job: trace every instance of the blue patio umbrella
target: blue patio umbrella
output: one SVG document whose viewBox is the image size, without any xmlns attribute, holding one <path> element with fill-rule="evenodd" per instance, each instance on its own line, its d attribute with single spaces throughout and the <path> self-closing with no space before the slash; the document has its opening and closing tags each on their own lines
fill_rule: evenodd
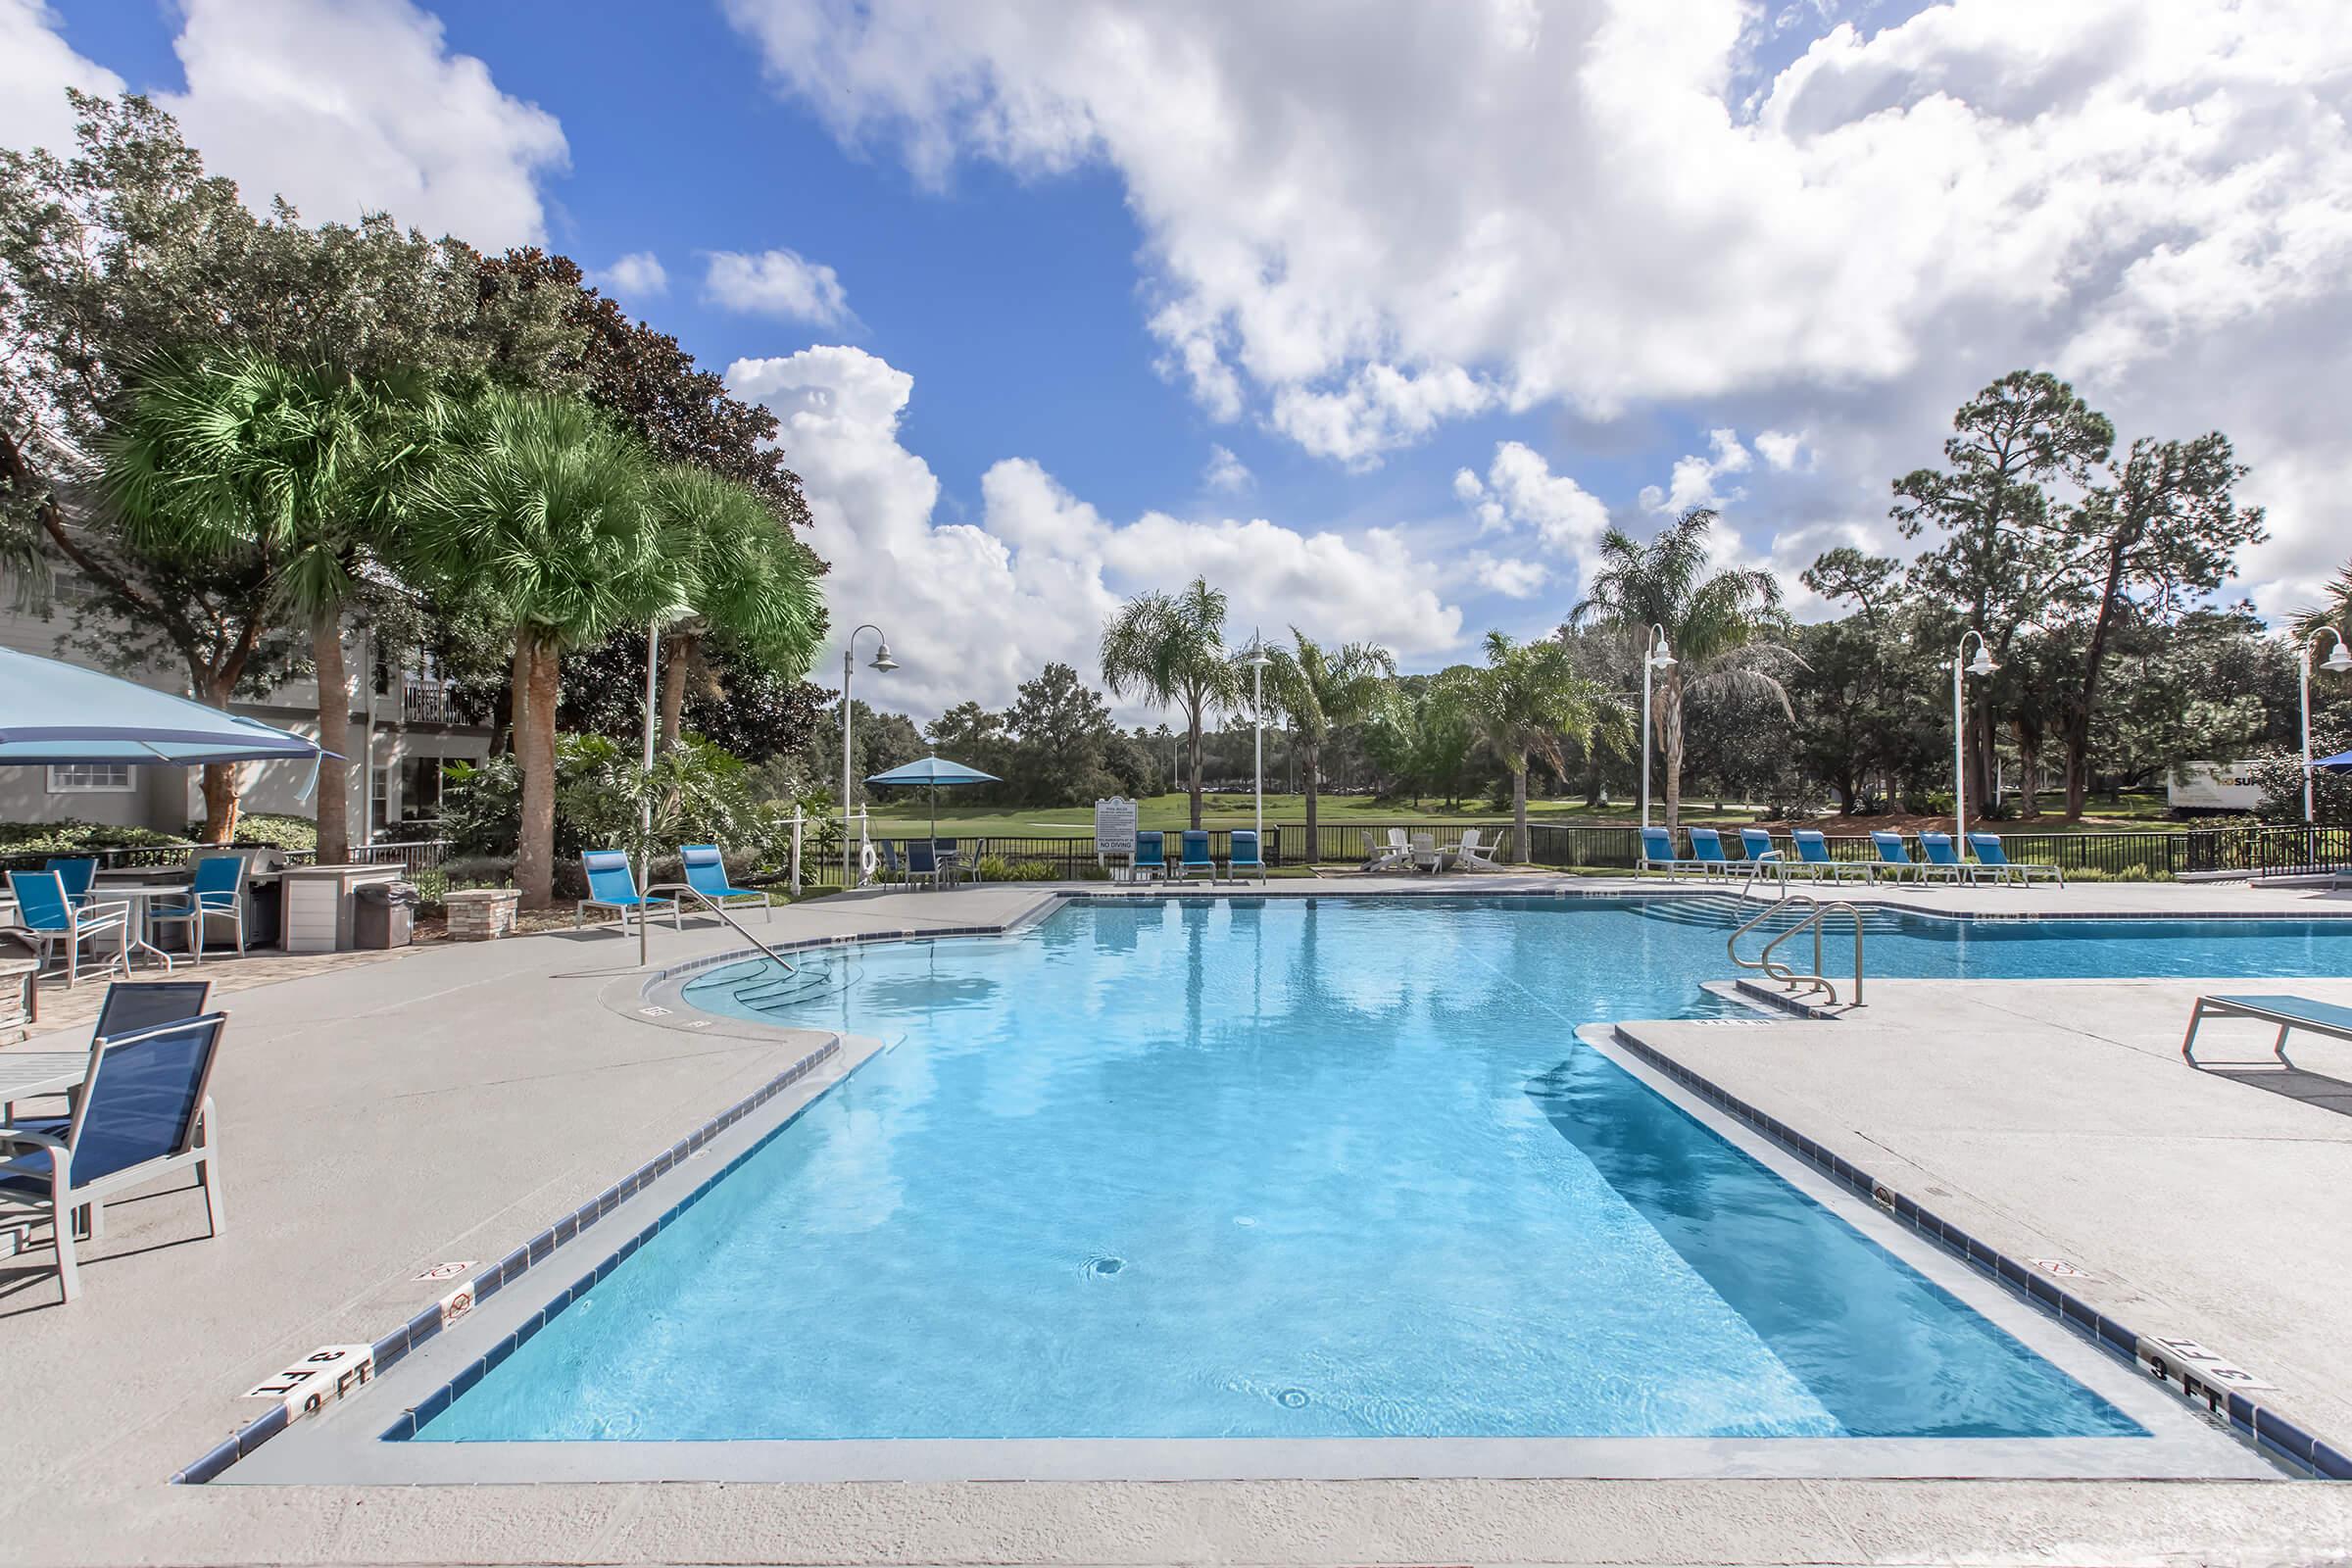
<svg viewBox="0 0 2352 1568">
<path fill-rule="evenodd" d="M 866 778 L 866 783 L 897 785 L 926 783 L 931 786 L 931 836 L 936 840 L 936 790 L 940 785 L 955 786 L 999 781 L 996 776 L 933 755 Z"/>
<path fill-rule="evenodd" d="M 88 668 L 7 649 L 0 649 L 0 765 L 55 765 L 112 763 L 191 765 L 249 760 L 316 760 L 322 753 L 317 741 Z"/>
<path fill-rule="evenodd" d="M 2312 765 L 2316 768 L 2335 772 L 2352 773 L 2352 749 L 2329 757 L 2317 760 Z"/>
</svg>

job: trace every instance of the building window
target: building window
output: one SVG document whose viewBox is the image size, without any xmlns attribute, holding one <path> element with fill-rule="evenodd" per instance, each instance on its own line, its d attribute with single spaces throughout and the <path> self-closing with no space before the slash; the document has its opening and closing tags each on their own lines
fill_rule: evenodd
<svg viewBox="0 0 2352 1568">
<path fill-rule="evenodd" d="M 130 763 L 77 763 L 48 767 L 48 792 L 54 794 L 86 793 L 123 793 L 133 790 Z"/>
</svg>

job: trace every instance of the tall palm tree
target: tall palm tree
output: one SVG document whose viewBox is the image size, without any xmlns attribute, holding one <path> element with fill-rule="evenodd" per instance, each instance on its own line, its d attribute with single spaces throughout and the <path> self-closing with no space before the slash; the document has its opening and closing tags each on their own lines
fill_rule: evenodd
<svg viewBox="0 0 2352 1568">
<path fill-rule="evenodd" d="M 205 556 L 255 549 L 269 562 L 275 600 L 289 620 L 308 628 L 318 684 L 320 761 L 317 808 L 319 858 L 327 863 L 348 858 L 349 683 L 342 642 L 344 614 L 359 591 L 363 563 L 378 545 L 397 478 L 418 453 L 407 434 L 426 398 L 417 388 L 366 380 L 328 363 L 288 365 L 244 350 L 160 358 L 140 368 L 128 413 L 107 441 L 107 486 L 133 544 L 141 549 Z M 208 819 L 221 780 L 207 769 Z M 233 793 L 222 813 L 234 825 Z"/>
<path fill-rule="evenodd" d="M 1491 631 L 1484 642 L 1488 663 L 1483 667 L 1462 666 L 1448 673 L 1447 690 L 1481 743 L 1509 768 L 1513 781 L 1513 859 L 1525 861 L 1528 848 L 1527 793 L 1529 767 L 1539 759 L 1565 782 L 1567 739 L 1588 743 L 1607 701 L 1598 688 L 1576 673 L 1567 646 L 1552 638 L 1520 645 L 1499 631 Z"/>
<path fill-rule="evenodd" d="M 1666 827 L 1679 826 L 1680 776 L 1684 755 L 1684 703 L 1689 692 L 1705 687 L 1741 687 L 1768 695 L 1793 715 L 1777 673 L 1793 661 L 1788 649 L 1765 639 L 1784 624 L 1778 581 L 1767 571 L 1734 567 L 1709 570 L 1708 535 L 1718 516 L 1712 509 L 1688 510 L 1645 547 L 1612 526 L 1604 536 L 1599 550 L 1602 566 L 1572 612 L 1573 624 L 1600 624 L 1620 631 L 1645 657 L 1654 625 L 1663 627 L 1675 663 L 1659 675 L 1653 710 L 1654 740 L 1664 757 Z"/>
<path fill-rule="evenodd" d="M 1319 839 L 1320 750 L 1338 728 L 1369 718 L 1391 699 L 1396 668 L 1394 654 L 1372 643 L 1350 643 L 1327 651 L 1293 625 L 1294 648 L 1268 648 L 1271 692 L 1298 750 L 1304 793 L 1307 854 L 1315 857 Z"/>
<path fill-rule="evenodd" d="M 737 636 L 762 664 L 785 676 L 806 675 L 823 635 L 826 612 L 816 582 L 823 567 L 758 493 L 747 486 L 692 465 L 668 465 L 650 483 L 647 499 L 667 550 L 685 575 L 684 592 L 693 612 L 664 632 L 660 699 L 660 744 L 664 751 L 676 746 L 686 686 L 707 639 L 715 629 Z"/>
<path fill-rule="evenodd" d="M 515 875 L 525 907 L 542 908 L 552 904 L 556 745 L 561 655 L 629 623 L 674 620 L 687 610 L 688 572 L 666 544 L 650 501 L 655 465 L 644 447 L 577 400 L 495 388 L 443 424 L 439 450 L 404 495 L 406 557 L 423 574 L 467 582 L 513 630 L 516 749 L 523 778 Z"/>
<path fill-rule="evenodd" d="M 1226 651 L 1222 629 L 1227 610 L 1227 597 L 1199 578 L 1175 596 L 1154 592 L 1133 598 L 1103 626 L 1100 654 L 1104 682 L 1115 697 L 1135 696 L 1181 709 L 1186 718 L 1189 759 L 1190 821 L 1197 830 L 1202 823 L 1201 743 L 1204 713 L 1212 707 L 1230 711 L 1240 707 L 1242 684 L 1237 667 Z"/>
<path fill-rule="evenodd" d="M 2296 637 L 2308 640 L 2324 626 L 2332 627 L 2343 633 L 2352 634 L 2352 563 L 2348 563 L 2334 580 L 2326 587 L 2322 604 L 2299 612 L 2294 626 Z"/>
</svg>

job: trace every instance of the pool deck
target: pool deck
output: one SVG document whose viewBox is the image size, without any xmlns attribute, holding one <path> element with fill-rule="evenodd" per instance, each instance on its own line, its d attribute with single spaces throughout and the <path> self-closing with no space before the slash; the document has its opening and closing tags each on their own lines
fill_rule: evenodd
<svg viewBox="0 0 2352 1568">
<path fill-rule="evenodd" d="M 635 941 L 606 930 L 435 948 L 238 992 L 218 1078 L 230 1229 L 207 1242 L 198 1195 L 179 1186 L 110 1208 L 106 1236 L 85 1251 L 82 1298 L 60 1308 L 44 1247 L 0 1262 L 0 1421 L 16 1440 L 0 1503 L 0 1562 L 1468 1562 L 2307 1561 L 2340 1555 L 2352 1538 L 2352 1487 L 2304 1482 L 1416 1480 L 1307 1482 L 361 1487 L 169 1486 L 168 1478 L 267 1406 L 242 1391 L 317 1347 L 381 1336 L 447 1289 L 414 1278 L 439 1261 L 497 1258 L 826 1039 L 642 1015 Z M 1632 1024 L 1642 1042 L 1901 1184 L 1988 1241 L 2083 1269 L 2070 1285 L 2135 1326 L 2197 1338 L 2274 1384 L 2280 1407 L 2341 1445 L 2352 1428 L 2352 1117 L 2182 1067 L 2176 1053 L 2191 982 L 1875 983 L 1866 1016 L 1743 1028 Z M 2352 899 L 2282 890 L 2106 883 L 2062 890 L 1842 890 L 1914 907 L 2082 914 L 2352 912 Z M 749 928 L 783 941 L 1004 923 L 1038 905 L 1041 889 L 1003 886 L 815 900 Z M 742 947 L 733 932 L 708 923 L 653 933 L 657 968 Z M 1448 879 L 1445 892 L 1627 891 L 1634 883 L 1548 877 Z M 1271 884 L 1270 895 L 1370 893 L 1431 884 L 1353 877 Z M 2313 1045 L 2305 1064 L 2352 1077 L 2351 1049 Z M 2347 981 L 2296 983 L 2305 994 L 2352 1002 Z M 2217 1044 L 2253 1037 L 2243 1023 L 2217 1026 Z"/>
</svg>

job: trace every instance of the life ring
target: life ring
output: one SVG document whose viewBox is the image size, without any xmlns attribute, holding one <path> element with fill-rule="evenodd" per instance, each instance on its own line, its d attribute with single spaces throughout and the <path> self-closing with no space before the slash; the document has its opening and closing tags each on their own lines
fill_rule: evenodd
<svg viewBox="0 0 2352 1568">
<path fill-rule="evenodd" d="M 859 862 L 862 876 L 868 878 L 874 874 L 877 864 L 877 855 L 872 843 L 868 841 L 862 844 L 859 855 Z"/>
</svg>

